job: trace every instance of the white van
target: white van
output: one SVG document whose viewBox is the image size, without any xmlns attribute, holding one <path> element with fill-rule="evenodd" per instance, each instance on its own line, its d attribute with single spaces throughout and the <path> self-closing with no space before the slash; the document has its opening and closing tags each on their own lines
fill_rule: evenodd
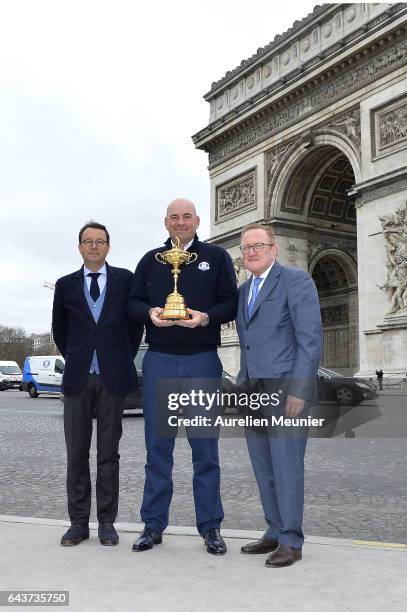
<svg viewBox="0 0 407 612">
<path fill-rule="evenodd" d="M 15 361 L 0 361 L 0 391 L 3 391 L 7 389 L 13 389 L 13 388 L 22 390 L 22 373 L 20 368 Z"/>
<path fill-rule="evenodd" d="M 63 356 L 30 356 L 26 358 L 23 370 L 22 385 L 23 390 L 28 391 L 30 398 L 37 398 L 40 393 L 54 394 L 59 395 L 61 391 L 62 376 L 64 371 L 65 361 Z"/>
</svg>

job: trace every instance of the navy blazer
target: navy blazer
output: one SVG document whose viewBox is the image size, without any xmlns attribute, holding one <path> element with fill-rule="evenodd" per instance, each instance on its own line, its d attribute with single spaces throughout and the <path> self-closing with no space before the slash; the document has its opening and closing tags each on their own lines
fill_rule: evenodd
<svg viewBox="0 0 407 612">
<path fill-rule="evenodd" d="M 284 266 L 275 261 L 256 298 L 251 316 L 248 319 L 247 304 L 252 276 L 239 289 L 239 302 L 237 320 L 237 328 L 241 349 L 241 358 L 239 379 L 274 378 L 290 378 L 290 393 L 309 401 L 315 397 L 317 371 L 320 363 L 322 348 L 322 329 L 318 294 L 312 278 L 305 272 L 297 268 Z"/>
<path fill-rule="evenodd" d="M 107 273 L 106 294 L 98 323 L 96 323 L 89 308 L 84 292 L 84 279 L 83 268 L 58 280 L 55 289 L 52 322 L 54 340 L 65 360 L 65 368 L 63 378 L 63 391 L 66 396 L 76 396 L 84 389 L 89 372 L 93 354 L 96 349 L 101 378 L 109 393 L 118 396 L 125 396 L 137 388 L 137 374 L 134 365 L 134 359 L 142 338 L 143 326 L 129 321 L 127 314 L 127 304 L 133 276 L 129 270 L 110 266 L 106 263 Z"/>
</svg>

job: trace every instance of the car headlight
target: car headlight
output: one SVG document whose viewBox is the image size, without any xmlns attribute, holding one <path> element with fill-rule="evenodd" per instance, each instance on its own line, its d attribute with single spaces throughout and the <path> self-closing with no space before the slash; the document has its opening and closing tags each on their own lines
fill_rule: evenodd
<svg viewBox="0 0 407 612">
<path fill-rule="evenodd" d="M 360 388 L 367 390 L 371 390 L 371 387 L 368 385 L 364 383 L 357 382 L 354 384 Z"/>
</svg>

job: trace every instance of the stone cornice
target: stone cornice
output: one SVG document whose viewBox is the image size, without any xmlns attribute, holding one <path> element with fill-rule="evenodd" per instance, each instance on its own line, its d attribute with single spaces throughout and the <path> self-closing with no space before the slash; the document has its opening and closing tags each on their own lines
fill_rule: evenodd
<svg viewBox="0 0 407 612">
<path fill-rule="evenodd" d="M 338 4 L 327 4 L 323 5 L 316 5 L 312 12 L 299 21 L 295 21 L 292 27 L 282 34 L 277 34 L 271 42 L 264 47 L 257 49 L 256 53 L 249 58 L 241 61 L 240 65 L 229 71 L 222 78 L 217 81 L 212 83 L 210 91 L 204 95 L 204 99 L 209 100 L 219 92 L 223 86 L 232 84 L 234 80 L 243 76 L 246 72 L 260 61 L 267 60 L 268 56 L 276 51 L 282 46 L 286 46 L 290 39 L 294 35 L 298 35 L 302 30 L 307 29 L 314 23 L 319 20 L 322 14 L 326 15 L 337 9 Z"/>
<path fill-rule="evenodd" d="M 256 223 L 267 225 L 271 225 L 277 234 L 283 236 L 300 238 L 312 241 L 323 242 L 331 242 L 333 238 L 340 241 L 349 246 L 354 245 L 356 241 L 356 233 L 341 229 L 334 229 L 324 228 L 323 232 L 318 228 L 313 225 L 306 222 L 298 221 L 292 221 L 277 217 L 272 219 L 264 219 L 256 220 Z M 212 237 L 204 241 L 214 244 L 218 244 L 226 248 L 230 248 L 240 244 L 240 240 L 241 228 L 237 228 Z"/>
<path fill-rule="evenodd" d="M 216 92 L 207 94 L 205 98 L 210 104 L 210 113 L 209 128 L 229 121 L 236 114 L 254 105 L 266 95 L 280 89 L 282 84 L 291 84 L 314 69 L 319 68 L 345 50 L 361 42 L 405 13 L 407 8 L 405 3 L 389 4 L 384 3 L 366 4 L 332 4 L 323 6 L 321 14 L 310 23 L 306 29 L 302 28 L 266 55 L 255 61 L 244 60 L 245 67 L 239 67 L 238 73 L 232 80 L 228 79 Z"/>
<path fill-rule="evenodd" d="M 407 44 L 406 33 L 407 27 L 403 25 L 388 33 L 379 41 L 372 42 L 361 51 L 357 51 L 342 61 L 320 73 L 312 79 L 271 102 L 268 106 L 219 134 L 201 144 L 197 141 L 196 146 L 210 152 L 209 165 L 210 169 L 260 142 L 312 115 L 336 101 L 344 99 L 344 92 L 348 95 L 373 82 L 407 63 Z"/>
<path fill-rule="evenodd" d="M 354 185 L 351 191 L 348 191 L 349 195 L 355 195 L 362 192 L 375 188 L 381 184 L 387 181 L 395 182 L 394 179 L 407 178 L 407 166 L 404 166 L 385 173 L 368 180 L 362 182 Z"/>
<path fill-rule="evenodd" d="M 256 114 L 269 111 L 268 101 L 272 99 L 269 104 L 275 109 L 274 105 L 286 101 L 291 97 L 301 95 L 306 91 L 311 90 L 315 87 L 315 81 L 320 75 L 315 76 L 315 71 L 320 69 L 322 74 L 328 74 L 328 79 L 332 70 L 346 69 L 347 63 L 353 62 L 355 55 L 359 57 L 361 53 L 365 55 L 374 51 L 375 46 L 382 44 L 380 40 L 376 40 L 383 29 L 390 30 L 392 23 L 397 20 L 402 23 L 395 24 L 394 28 L 404 30 L 406 26 L 403 19 L 407 14 L 407 3 L 393 5 L 384 13 L 375 18 L 368 28 L 362 28 L 312 59 L 268 87 L 254 93 L 251 97 L 235 107 L 229 112 L 195 134 L 192 138 L 196 147 L 208 151 L 216 140 L 223 137 L 230 130 L 238 129 L 238 122 L 252 121 Z M 335 67 L 331 65 L 336 58 L 338 62 Z M 357 44 L 361 47 L 358 51 L 354 51 Z M 366 47 L 362 49 L 363 41 L 366 41 Z M 352 53 L 344 59 L 347 52 Z M 305 82 L 308 74 L 309 80 Z"/>
<path fill-rule="evenodd" d="M 355 185 L 352 190 L 348 192 L 351 195 L 356 195 L 355 204 L 356 208 L 357 208 L 367 203 L 402 191 L 407 190 L 407 167 L 403 167 L 394 171 L 386 173 L 368 181 Z"/>
</svg>

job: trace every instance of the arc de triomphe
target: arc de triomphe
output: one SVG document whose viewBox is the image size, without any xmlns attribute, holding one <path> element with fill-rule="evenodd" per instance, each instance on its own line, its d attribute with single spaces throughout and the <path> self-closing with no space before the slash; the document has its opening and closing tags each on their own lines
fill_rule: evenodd
<svg viewBox="0 0 407 612">
<path fill-rule="evenodd" d="M 241 226 L 258 220 L 273 225 L 280 247 L 280 262 L 306 269 L 316 282 L 320 299 L 324 330 L 324 365 L 345 373 L 371 376 L 381 366 L 386 375 L 403 376 L 407 369 L 407 4 L 365 4 L 330 4 L 316 7 L 313 12 L 224 76 L 204 97 L 210 104 L 210 124 L 192 137 L 196 147 L 208 152 L 211 189 L 211 241 L 226 246 L 234 260 L 239 280 L 245 279 L 239 248 Z M 236 331 L 232 325 L 223 330 L 222 356 L 226 369 L 236 372 L 238 360 Z"/>
</svg>

